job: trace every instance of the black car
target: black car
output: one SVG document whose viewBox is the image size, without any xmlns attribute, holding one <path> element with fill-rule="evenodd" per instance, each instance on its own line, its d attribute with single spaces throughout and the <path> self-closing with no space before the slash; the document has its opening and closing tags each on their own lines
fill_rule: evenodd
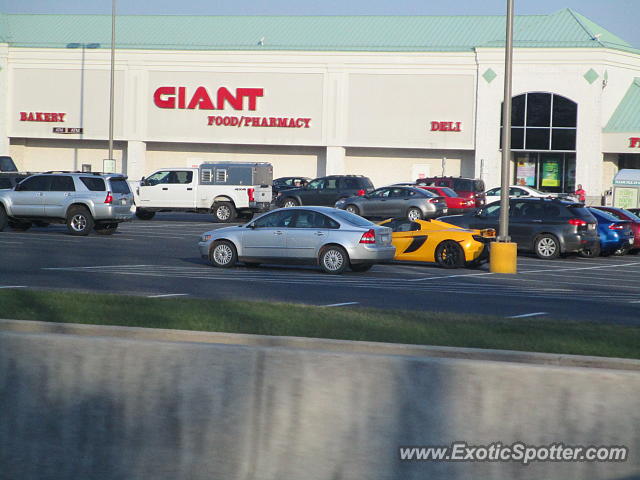
<svg viewBox="0 0 640 480">
<path fill-rule="evenodd" d="M 0 172 L 0 190 L 5 189 L 12 189 L 21 181 L 32 174 L 27 173 L 15 172 Z"/>
<path fill-rule="evenodd" d="M 278 207 L 289 207 L 303 205 L 334 206 L 336 202 L 340 199 L 353 196 L 362 196 L 374 190 L 374 186 L 368 177 L 357 175 L 333 175 L 315 179 L 311 181 L 306 185 L 302 187 L 284 190 L 279 192 L 275 202 Z"/>
<path fill-rule="evenodd" d="M 597 248 L 599 241 L 596 219 L 583 204 L 552 198 L 528 198 L 526 199 L 510 199 L 509 222 L 509 234 L 513 242 L 517 243 L 519 250 L 534 252 L 541 259 L 553 259 L 562 254 L 576 253 Z M 462 215 L 442 217 L 438 220 L 462 227 L 477 229 L 493 228 L 499 230 L 500 202 L 494 202 L 477 211 Z"/>
<path fill-rule="evenodd" d="M 281 177 L 273 180 L 272 184 L 272 188 L 274 199 L 280 191 L 293 188 L 302 187 L 309 183 L 310 178 L 306 177 L 296 176 L 298 177 Z"/>
</svg>

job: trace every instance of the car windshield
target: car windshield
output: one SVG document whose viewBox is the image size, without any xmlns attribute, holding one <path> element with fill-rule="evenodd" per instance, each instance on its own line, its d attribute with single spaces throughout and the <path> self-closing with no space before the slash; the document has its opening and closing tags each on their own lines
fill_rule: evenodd
<svg viewBox="0 0 640 480">
<path fill-rule="evenodd" d="M 330 213 L 335 216 L 341 220 L 345 221 L 355 226 L 362 227 L 370 227 L 375 226 L 375 224 L 359 216 L 343 210 L 335 210 Z"/>
</svg>

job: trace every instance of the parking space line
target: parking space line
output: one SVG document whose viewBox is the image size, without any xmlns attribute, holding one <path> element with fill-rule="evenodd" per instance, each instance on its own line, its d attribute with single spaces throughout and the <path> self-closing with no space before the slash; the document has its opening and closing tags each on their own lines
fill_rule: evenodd
<svg viewBox="0 0 640 480">
<path fill-rule="evenodd" d="M 640 262 L 635 262 L 631 263 L 614 265 L 603 265 L 587 267 L 578 267 L 562 269 L 552 269 L 532 270 L 518 272 L 522 274 L 533 273 L 558 272 L 567 271 L 587 270 L 607 268 L 613 268 L 626 267 L 631 266 L 640 265 Z"/>
<path fill-rule="evenodd" d="M 414 279 L 406 279 L 406 281 L 412 282 L 416 282 L 426 280 L 444 279 L 462 277 L 468 277 L 488 275 L 494 275 L 494 272 L 483 272 L 481 273 L 466 274 L 462 274 L 443 276 L 436 276 Z"/>
<path fill-rule="evenodd" d="M 322 305 L 322 307 L 334 307 L 352 305 L 359 304 L 359 302 L 346 302 L 344 303 L 339 303 L 326 305 Z"/>
<path fill-rule="evenodd" d="M 508 316 L 505 318 L 510 318 L 514 319 L 519 318 L 523 318 L 537 316 L 547 315 L 549 313 L 547 312 L 534 312 L 532 313 L 522 314 L 520 315 Z"/>
<path fill-rule="evenodd" d="M 0 286 L 0 289 L 6 289 L 23 288 L 29 288 L 26 286 Z"/>
<path fill-rule="evenodd" d="M 190 294 L 184 293 L 177 293 L 175 294 L 168 294 L 152 295 L 148 295 L 147 298 L 159 298 L 168 297 L 183 296 L 187 296 Z"/>
</svg>

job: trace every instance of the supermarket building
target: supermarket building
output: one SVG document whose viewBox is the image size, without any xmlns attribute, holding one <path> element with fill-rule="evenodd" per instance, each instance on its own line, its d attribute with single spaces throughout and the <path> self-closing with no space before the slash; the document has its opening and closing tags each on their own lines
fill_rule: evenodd
<svg viewBox="0 0 640 480">
<path fill-rule="evenodd" d="M 360 174 L 370 177 L 377 187 L 429 175 L 456 175 L 483 178 L 488 188 L 499 184 L 501 113 L 503 91 L 505 18 L 501 16 L 418 17 L 376 16 L 274 17 L 118 16 L 117 21 L 114 117 L 114 154 L 117 170 L 136 180 L 160 168 L 192 166 L 208 161 L 268 161 L 274 165 L 274 177 L 291 175 Z M 640 51 L 577 12 L 565 9 L 549 15 L 516 16 L 514 39 L 512 181 L 554 192 L 571 191 L 581 182 L 593 202 L 599 202 L 619 168 L 640 168 Z M 0 89 L 6 100 L 0 104 L 0 154 L 10 154 L 22 170 L 103 170 L 108 153 L 111 16 L 93 15 L 8 15 L 0 15 Z"/>
</svg>

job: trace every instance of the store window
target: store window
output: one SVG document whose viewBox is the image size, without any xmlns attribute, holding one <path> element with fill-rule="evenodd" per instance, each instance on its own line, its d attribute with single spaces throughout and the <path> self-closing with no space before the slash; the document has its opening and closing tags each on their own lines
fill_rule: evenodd
<svg viewBox="0 0 640 480">
<path fill-rule="evenodd" d="M 541 92 L 529 92 L 512 98 L 512 133 L 511 146 L 515 163 L 514 181 L 518 185 L 529 186 L 544 191 L 559 193 L 564 192 L 573 192 L 575 188 L 575 158 L 577 123 L 577 104 L 569 99 L 556 94 Z M 501 130 L 503 124 L 501 118 Z"/>
</svg>

